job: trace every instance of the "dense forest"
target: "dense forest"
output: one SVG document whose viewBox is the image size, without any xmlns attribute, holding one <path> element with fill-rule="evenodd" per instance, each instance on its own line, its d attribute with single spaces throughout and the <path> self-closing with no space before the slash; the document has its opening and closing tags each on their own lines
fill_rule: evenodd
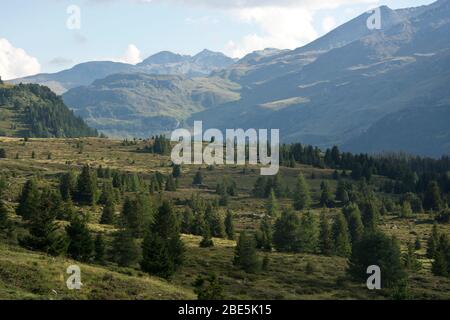
<svg viewBox="0 0 450 320">
<path fill-rule="evenodd" d="M 96 130 L 90 128 L 85 124 L 83 120 L 75 116 L 65 105 L 60 97 L 59 97 L 46 87 L 34 84 L 21 84 L 13 86 L 0 83 L 0 135 L 6 136 L 25 137 L 41 137 L 45 138 L 58 137 L 84 137 L 97 136 Z"/>
</svg>

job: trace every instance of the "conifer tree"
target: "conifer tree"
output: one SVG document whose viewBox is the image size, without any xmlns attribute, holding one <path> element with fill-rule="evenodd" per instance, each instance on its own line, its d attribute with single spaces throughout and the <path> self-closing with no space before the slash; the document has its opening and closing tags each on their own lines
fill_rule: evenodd
<svg viewBox="0 0 450 320">
<path fill-rule="evenodd" d="M 279 215 L 279 210 L 280 210 L 278 201 L 276 197 L 275 193 L 272 188 L 272 191 L 271 189 L 270 194 L 267 202 L 266 209 L 267 214 L 271 217 L 278 217 Z"/>
<path fill-rule="evenodd" d="M 233 215 L 230 209 L 229 211 L 228 209 L 227 214 L 225 220 L 225 232 L 229 240 L 234 240 L 235 238 L 234 224 L 233 219 Z"/>
<path fill-rule="evenodd" d="M 100 224 L 106 225 L 110 225 L 114 224 L 115 206 L 114 202 L 113 202 L 110 200 L 109 200 L 104 207 L 102 213 L 100 221 Z"/>
<path fill-rule="evenodd" d="M 299 247 L 298 246 L 299 239 L 298 237 L 300 225 L 300 220 L 297 214 L 290 210 L 284 210 L 281 215 L 277 220 L 275 224 L 274 232 L 273 237 L 273 242 L 274 246 L 278 251 L 283 252 L 293 252 L 298 251 Z"/>
<path fill-rule="evenodd" d="M 118 230 L 114 235 L 114 238 L 112 244 L 112 255 L 116 263 L 121 267 L 128 267 L 132 266 L 138 262 L 140 255 L 139 247 L 137 244 L 133 233 L 125 228 Z"/>
<path fill-rule="evenodd" d="M 316 217 L 312 212 L 308 211 L 307 213 L 302 215 L 301 220 L 299 231 L 299 241 L 300 251 L 305 253 L 309 253 L 313 254 L 318 252 L 319 248 L 319 238 L 320 232 L 318 223 Z"/>
<path fill-rule="evenodd" d="M 59 232 L 59 228 L 55 221 L 56 213 L 54 206 L 54 198 L 53 193 L 49 188 L 45 188 L 37 200 L 36 212 L 31 215 L 29 223 L 29 235 L 21 240 L 22 245 L 33 250 L 40 251 L 56 256 L 66 253 L 67 248 L 67 239 Z"/>
<path fill-rule="evenodd" d="M 205 212 L 205 219 L 206 221 L 209 225 L 209 229 L 213 237 L 222 238 L 226 237 L 225 236 L 225 230 L 224 223 L 222 218 L 215 208 L 211 205 L 208 205 L 208 206 Z"/>
<path fill-rule="evenodd" d="M 344 208 L 343 212 L 346 217 L 347 223 L 348 221 L 348 225 L 351 241 L 353 244 L 361 240 L 363 236 L 364 232 L 364 226 L 362 220 L 361 214 L 359 208 L 356 204 L 350 204 L 350 205 L 345 208 Z"/>
<path fill-rule="evenodd" d="M 198 300 L 211 301 L 224 300 L 223 287 L 219 279 L 216 274 L 212 274 L 207 277 L 198 277 L 195 282 L 194 285 L 195 288 L 194 291 L 197 294 Z"/>
<path fill-rule="evenodd" d="M 209 225 L 205 223 L 202 227 L 202 239 L 200 243 L 200 247 L 203 248 L 209 248 L 214 246 L 214 243 L 211 236 L 210 226 Z"/>
<path fill-rule="evenodd" d="M 109 202 L 114 202 L 116 201 L 114 192 L 114 188 L 112 182 L 108 180 L 104 182 L 102 187 L 102 191 L 99 198 L 98 203 L 102 205 L 105 205 Z"/>
<path fill-rule="evenodd" d="M 347 186 L 344 180 L 339 180 L 338 183 L 336 193 L 336 200 L 340 201 L 341 203 L 345 205 L 349 202 L 349 197 L 347 189 Z"/>
<path fill-rule="evenodd" d="M 177 190 L 176 182 L 175 181 L 172 175 L 169 175 L 167 178 L 165 187 L 165 191 L 173 192 Z"/>
<path fill-rule="evenodd" d="M 181 167 L 180 165 L 174 165 L 172 169 L 172 177 L 176 179 L 180 177 L 181 177 L 182 172 Z"/>
<path fill-rule="evenodd" d="M 434 260 L 432 266 L 432 271 L 434 275 L 448 277 L 450 276 L 450 245 L 448 237 L 446 234 L 442 234 L 439 238 L 438 244 L 435 251 Z"/>
<path fill-rule="evenodd" d="M 97 184 L 96 173 L 87 165 L 85 165 L 82 170 L 81 174 L 78 176 L 77 185 L 76 191 L 74 197 L 77 202 L 81 204 L 88 205 L 95 205 L 97 200 Z"/>
<path fill-rule="evenodd" d="M 300 173 L 297 179 L 295 191 L 294 196 L 294 208 L 297 210 L 302 210 L 310 207 L 311 202 L 311 199 L 310 194 L 309 187 L 303 175 L 303 174 Z"/>
<path fill-rule="evenodd" d="M 326 207 L 330 208 L 334 206 L 333 196 L 330 189 L 329 185 L 327 181 L 323 181 L 321 185 L 321 191 L 320 204 L 322 207 Z"/>
<path fill-rule="evenodd" d="M 74 217 L 71 222 L 69 226 L 66 227 L 66 232 L 68 237 L 69 243 L 67 251 L 68 255 L 75 260 L 85 262 L 89 262 L 93 256 L 94 246 L 94 242 L 91 235 L 87 225 L 86 221 L 79 217 Z"/>
<path fill-rule="evenodd" d="M 263 220 L 262 218 L 261 223 L 259 229 L 256 234 L 256 240 L 257 248 L 267 251 L 271 251 L 272 249 L 272 240 L 273 236 L 272 227 L 270 220 L 270 218 L 268 215 L 264 215 Z"/>
<path fill-rule="evenodd" d="M 16 210 L 16 214 L 20 216 L 25 220 L 30 220 L 33 216 L 37 214 L 39 204 L 40 196 L 38 188 L 37 181 L 33 178 L 26 182 L 22 190 L 22 192 L 18 200 L 19 204 Z"/>
<path fill-rule="evenodd" d="M 423 205 L 424 209 L 429 210 L 438 211 L 442 209 L 442 205 L 441 192 L 439 186 L 436 181 L 431 181 L 426 191 L 424 196 Z"/>
<path fill-rule="evenodd" d="M 439 233 L 438 229 L 437 224 L 434 224 L 432 229 L 432 233 L 430 237 L 427 242 L 427 256 L 429 259 L 433 259 L 435 256 L 436 252 L 439 242 Z"/>
<path fill-rule="evenodd" d="M 377 230 L 378 223 L 380 214 L 378 209 L 376 205 L 373 201 L 368 200 L 363 206 L 362 219 L 364 226 L 365 232 L 373 232 Z"/>
<path fill-rule="evenodd" d="M 203 183 L 203 175 L 201 170 L 199 169 L 196 173 L 193 179 L 193 185 L 202 185 Z"/>
<path fill-rule="evenodd" d="M 336 217 L 333 227 L 334 251 L 337 256 L 345 257 L 349 257 L 351 253 L 351 244 L 350 239 L 347 222 L 343 214 L 339 213 Z"/>
<path fill-rule="evenodd" d="M 67 172 L 60 176 L 59 187 L 60 192 L 63 200 L 67 201 L 72 198 L 76 190 L 77 180 L 77 178 L 75 172 L 71 170 L 71 171 Z"/>
<path fill-rule="evenodd" d="M 240 234 L 237 245 L 235 250 L 235 254 L 233 262 L 234 265 L 242 268 L 245 272 L 250 273 L 254 273 L 258 271 L 259 267 L 259 263 L 256 251 L 256 247 L 255 242 L 253 237 L 249 235 L 246 231 L 245 231 Z"/>
<path fill-rule="evenodd" d="M 395 238 L 391 238 L 378 231 L 366 233 L 361 241 L 355 244 L 353 248 L 348 270 L 348 274 L 359 281 L 367 281 L 367 266 L 376 265 L 380 267 L 382 274 L 381 280 L 382 282 L 382 288 L 392 288 L 404 282 L 406 275 L 401 258 L 401 252 L 399 243 Z"/>
<path fill-rule="evenodd" d="M 103 237 L 101 234 L 98 234 L 95 239 L 94 248 L 94 256 L 95 262 L 99 264 L 105 264 L 106 248 Z"/>
<path fill-rule="evenodd" d="M 414 244 L 412 243 L 408 243 L 407 247 L 407 251 L 403 256 L 404 265 L 406 269 L 413 272 L 417 271 L 421 269 L 421 264 L 418 260 L 415 251 Z"/>
<path fill-rule="evenodd" d="M 408 201 L 404 201 L 401 208 L 400 215 L 401 218 L 408 218 L 412 216 L 413 212 L 411 206 L 411 205 Z"/>
<path fill-rule="evenodd" d="M 9 219 L 8 215 L 8 211 L 5 204 L 3 200 L 0 199 L 0 239 L 6 239 L 11 240 L 11 239 L 13 232 L 13 224 L 11 220 Z"/>
<path fill-rule="evenodd" d="M 334 253 L 334 242 L 332 229 L 328 218 L 325 213 L 321 213 L 320 232 L 320 251 L 323 255 L 330 256 Z"/>
<path fill-rule="evenodd" d="M 191 208 L 190 207 L 186 207 L 183 213 L 183 215 L 181 223 L 181 232 L 185 234 L 193 234 L 194 215 Z"/>
</svg>

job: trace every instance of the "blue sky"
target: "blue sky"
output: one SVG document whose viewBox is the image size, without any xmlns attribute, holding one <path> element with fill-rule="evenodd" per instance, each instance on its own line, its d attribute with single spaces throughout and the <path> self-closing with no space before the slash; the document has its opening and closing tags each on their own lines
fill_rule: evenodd
<svg viewBox="0 0 450 320">
<path fill-rule="evenodd" d="M 167 50 L 185 54 L 194 54 L 205 48 L 226 53 L 231 56 L 239 57 L 254 50 L 266 47 L 293 48 L 301 46 L 323 34 L 335 26 L 343 23 L 365 11 L 370 7 L 385 4 L 393 8 L 417 6 L 434 2 L 433 0 L 396 0 L 390 1 L 362 0 L 160 0 L 18 0 L 16 1 L 2 1 L 0 12 L 0 73 L 4 79 L 33 74 L 37 72 L 53 72 L 68 68 L 77 63 L 94 60 L 110 60 L 134 63 L 158 51 Z M 80 7 L 80 29 L 72 30 L 67 28 L 66 24 L 69 17 L 67 10 L 71 4 Z"/>
</svg>

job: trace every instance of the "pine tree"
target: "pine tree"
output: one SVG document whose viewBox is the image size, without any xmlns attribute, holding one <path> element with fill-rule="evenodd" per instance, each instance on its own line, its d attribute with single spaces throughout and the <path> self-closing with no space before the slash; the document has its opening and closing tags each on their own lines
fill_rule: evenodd
<svg viewBox="0 0 450 320">
<path fill-rule="evenodd" d="M 437 249 L 439 242 L 439 234 L 437 224 L 434 224 L 432 229 L 432 233 L 430 237 L 427 242 L 427 256 L 429 259 L 433 259 L 435 257 Z"/>
<path fill-rule="evenodd" d="M 365 232 L 373 232 L 377 230 L 378 223 L 380 214 L 378 209 L 375 203 L 374 202 L 369 200 L 363 206 L 362 219 L 364 226 Z"/>
<path fill-rule="evenodd" d="M 408 201 L 404 201 L 402 205 L 402 207 L 400 213 L 400 217 L 403 218 L 407 218 L 411 217 L 413 213 L 412 210 L 411 205 Z"/>
<path fill-rule="evenodd" d="M 350 239 L 347 222 L 343 214 L 339 213 L 336 217 L 333 227 L 334 251 L 337 256 L 345 257 L 349 257 L 351 253 L 351 244 Z"/>
<path fill-rule="evenodd" d="M 334 243 L 333 234 L 329 220 L 325 213 L 321 213 L 320 234 L 320 252 L 325 255 L 330 256 L 333 254 L 334 250 Z"/>
<path fill-rule="evenodd" d="M 0 199 L 0 239 L 9 239 L 12 237 L 13 231 L 13 224 L 9 218 L 8 215 L 8 211 L 5 204 L 3 200 Z"/>
<path fill-rule="evenodd" d="M 408 243 L 407 247 L 407 251 L 403 256 L 404 265 L 407 270 L 415 272 L 421 269 L 421 264 L 418 260 L 415 251 L 414 244 L 410 243 Z"/>
<path fill-rule="evenodd" d="M 201 170 L 199 169 L 196 173 L 193 179 L 193 185 L 202 185 L 203 183 L 203 176 Z"/>
<path fill-rule="evenodd" d="M 270 217 L 268 215 L 264 215 L 264 216 L 261 222 L 260 227 L 257 233 L 256 234 L 256 240 L 257 248 L 267 251 L 271 251 L 272 249 L 272 240 L 273 236 L 272 231 L 272 226 L 270 221 Z"/>
<path fill-rule="evenodd" d="M 76 190 L 77 180 L 76 173 L 72 170 L 60 176 L 59 187 L 60 192 L 63 200 L 67 201 L 72 198 Z"/>
<path fill-rule="evenodd" d="M 295 191 L 294 196 L 294 208 L 297 210 L 302 210 L 310 207 L 311 202 L 311 199 L 310 194 L 309 187 L 303 175 L 300 173 L 297 179 Z"/>
<path fill-rule="evenodd" d="M 229 211 L 228 209 L 227 214 L 225 220 L 225 232 L 229 240 L 234 240 L 235 238 L 234 224 L 233 219 L 233 215 L 230 209 Z"/>
<path fill-rule="evenodd" d="M 191 208 L 187 207 L 186 207 L 183 214 L 181 225 L 181 232 L 185 234 L 191 234 L 193 233 L 194 215 Z"/>
<path fill-rule="evenodd" d="M 436 181 L 431 181 L 426 191 L 424 196 L 423 205 L 424 209 L 429 210 L 438 211 L 442 209 L 442 205 L 441 192 L 439 186 Z"/>
<path fill-rule="evenodd" d="M 172 175 L 169 175 L 167 178 L 165 187 L 165 191 L 173 192 L 177 190 L 176 182 L 175 181 Z"/>
<path fill-rule="evenodd" d="M 109 202 L 114 202 L 116 201 L 114 192 L 114 188 L 112 182 L 108 180 L 104 182 L 102 187 L 102 191 L 99 198 L 98 203 L 102 205 L 105 205 Z"/>
<path fill-rule="evenodd" d="M 200 247 L 203 248 L 209 248 L 214 246 L 214 243 L 211 236 L 210 226 L 209 225 L 205 223 L 202 227 L 202 239 L 200 243 Z"/>
<path fill-rule="evenodd" d="M 439 240 L 434 257 L 434 261 L 432 265 L 432 271 L 434 275 L 448 277 L 450 276 L 450 245 L 448 237 L 446 234 L 442 234 L 439 238 Z"/>
<path fill-rule="evenodd" d="M 350 205 L 345 208 L 344 208 L 343 212 L 345 216 L 348 223 L 348 226 L 350 234 L 351 241 L 353 244 L 361 240 L 363 236 L 364 232 L 364 226 L 362 220 L 361 214 L 359 208 L 356 204 L 350 204 Z"/>
<path fill-rule="evenodd" d="M 344 180 L 339 180 L 338 183 L 336 193 L 336 200 L 340 201 L 341 202 L 345 205 L 349 202 L 349 196 L 347 190 L 347 186 Z"/>
<path fill-rule="evenodd" d="M 132 266 L 138 262 L 140 254 L 139 247 L 136 242 L 135 238 L 130 230 L 125 229 L 121 229 L 114 234 L 114 238 L 112 244 L 112 254 L 115 262 L 121 267 L 128 267 Z"/>
<path fill-rule="evenodd" d="M 40 196 L 38 188 L 37 181 L 33 178 L 26 182 L 24 186 L 21 194 L 18 200 L 19 204 L 16 210 L 16 214 L 20 216 L 25 220 L 29 220 L 37 214 Z"/>
<path fill-rule="evenodd" d="M 219 279 L 216 274 L 212 274 L 207 277 L 198 277 L 194 284 L 195 289 L 194 290 L 198 297 L 198 300 L 211 301 L 224 300 L 224 296 L 222 284 L 221 284 Z"/>
<path fill-rule="evenodd" d="M 59 228 L 55 221 L 56 213 L 54 206 L 54 197 L 52 191 L 49 189 L 44 189 L 37 201 L 36 211 L 31 215 L 29 223 L 29 235 L 20 241 L 22 245 L 33 250 L 40 251 L 56 256 L 66 253 L 67 248 L 67 239 L 59 232 Z"/>
<path fill-rule="evenodd" d="M 95 174 L 87 164 L 83 168 L 81 173 L 78 178 L 77 182 L 77 186 L 74 198 L 78 203 L 86 205 L 95 205 L 97 200 L 97 185 L 96 172 Z"/>
<path fill-rule="evenodd" d="M 399 243 L 395 238 L 391 238 L 378 231 L 366 233 L 361 241 L 355 244 L 353 248 L 348 270 L 348 274 L 359 281 L 367 281 L 367 266 L 376 265 L 380 267 L 382 274 L 382 288 L 392 288 L 404 282 L 406 275 L 401 258 L 401 252 Z"/>
<path fill-rule="evenodd" d="M 271 217 L 278 217 L 279 215 L 279 204 L 274 191 L 273 192 L 273 188 L 270 192 L 269 198 L 267 202 L 266 209 L 267 214 Z"/>
<path fill-rule="evenodd" d="M 258 271 L 259 267 L 259 263 L 256 251 L 256 247 L 255 242 L 252 236 L 245 231 L 240 234 L 237 245 L 235 250 L 235 254 L 233 262 L 234 265 L 242 268 L 245 272 L 250 273 L 254 273 Z"/>
<path fill-rule="evenodd" d="M 319 248 L 319 238 L 320 232 L 318 223 L 315 215 L 311 212 L 307 212 L 306 214 L 302 215 L 301 220 L 299 231 L 299 241 L 300 251 L 305 253 L 309 253 L 313 254 L 318 252 Z"/>
<path fill-rule="evenodd" d="M 94 248 L 94 256 L 95 262 L 99 264 L 105 264 L 106 248 L 103 237 L 101 234 L 98 234 L 95 239 Z"/>
<path fill-rule="evenodd" d="M 211 205 L 208 205 L 208 206 L 205 212 L 205 219 L 208 224 L 209 224 L 209 228 L 212 236 L 215 237 L 220 238 L 224 238 L 225 236 L 225 230 L 224 223 L 222 218 L 215 208 Z"/>
<path fill-rule="evenodd" d="M 67 252 L 70 257 L 76 260 L 84 262 L 89 262 L 93 256 L 94 246 L 94 242 L 91 235 L 86 223 L 83 219 L 79 217 L 74 217 L 69 226 L 66 227 L 66 231 L 69 241 Z"/>
<path fill-rule="evenodd" d="M 286 210 L 282 212 L 282 215 L 276 220 L 273 237 L 273 242 L 274 246 L 278 251 L 283 252 L 295 252 L 299 250 L 298 244 L 299 240 L 298 237 L 300 225 L 300 220 L 297 214 L 290 210 Z"/>
<path fill-rule="evenodd" d="M 333 196 L 330 190 L 330 189 L 329 185 L 327 181 L 323 181 L 321 185 L 321 191 L 320 204 L 322 207 L 326 207 L 330 208 L 334 206 Z"/>
<path fill-rule="evenodd" d="M 114 224 L 115 206 L 114 202 L 113 202 L 110 200 L 109 200 L 103 209 L 100 221 L 100 224 L 106 225 L 110 225 Z"/>
<path fill-rule="evenodd" d="M 169 279 L 182 263 L 184 256 L 184 246 L 180 238 L 179 229 L 179 224 L 176 215 L 173 211 L 173 207 L 168 201 L 164 201 L 158 211 L 151 229 L 145 236 L 142 246 L 143 258 L 141 262 L 141 268 L 145 272 Z"/>
<path fill-rule="evenodd" d="M 176 179 L 177 178 L 181 177 L 182 172 L 181 167 L 180 165 L 174 165 L 172 169 L 172 177 Z"/>
</svg>

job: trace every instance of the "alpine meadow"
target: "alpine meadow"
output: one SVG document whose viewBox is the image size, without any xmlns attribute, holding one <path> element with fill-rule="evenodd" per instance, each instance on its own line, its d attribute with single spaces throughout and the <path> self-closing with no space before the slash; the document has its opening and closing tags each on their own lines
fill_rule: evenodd
<svg viewBox="0 0 450 320">
<path fill-rule="evenodd" d="M 275 301 L 336 300 L 450 300 L 450 0 L 360 1 L 229 1 L 121 1 L 45 1 L 25 4 L 34 17 L 13 2 L 0 4 L 0 251 L 0 300 L 169 300 L 181 302 L 171 312 L 185 318 L 215 318 L 219 311 L 209 301 L 224 301 L 222 315 L 270 316 L 278 311 Z M 128 45 L 125 53 L 116 50 Z M 121 29 L 112 28 L 120 21 Z"/>
</svg>

